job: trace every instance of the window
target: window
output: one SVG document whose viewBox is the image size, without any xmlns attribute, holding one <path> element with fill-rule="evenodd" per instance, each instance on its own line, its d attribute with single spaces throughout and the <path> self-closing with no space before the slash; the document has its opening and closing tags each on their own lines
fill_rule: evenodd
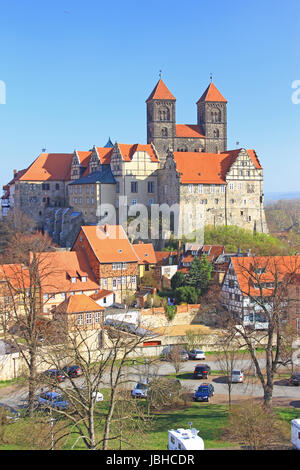
<svg viewBox="0 0 300 470">
<path fill-rule="evenodd" d="M 76 277 L 71 277 L 71 281 L 72 283 L 76 283 Z"/>
<path fill-rule="evenodd" d="M 203 185 L 202 184 L 198 184 L 198 193 L 201 194 L 203 193 Z"/>
<path fill-rule="evenodd" d="M 125 270 L 127 268 L 127 264 L 126 263 L 122 263 L 122 269 Z"/>
<path fill-rule="evenodd" d="M 77 194 L 78 192 L 78 188 L 76 184 L 74 187 L 74 193 Z"/>
<path fill-rule="evenodd" d="M 149 199 L 148 202 L 149 205 L 152 205 L 154 201 L 152 200 L 154 199 Z"/>
<path fill-rule="evenodd" d="M 234 190 L 234 183 L 229 183 L 229 189 Z"/>
<path fill-rule="evenodd" d="M 119 277 L 117 279 L 117 284 L 121 284 L 122 283 L 122 279 L 123 278 Z"/>
<path fill-rule="evenodd" d="M 43 298 L 44 296 L 44 300 L 46 300 L 46 302 L 49 298 L 49 294 L 44 294 Z"/>
<path fill-rule="evenodd" d="M 116 289 L 117 287 L 117 283 L 116 279 L 113 279 L 112 281 L 112 285 L 113 289 Z"/>
<path fill-rule="evenodd" d="M 81 195 L 82 192 L 82 188 L 80 184 L 79 186 L 79 192 Z"/>
<path fill-rule="evenodd" d="M 122 276 L 122 284 L 125 285 L 126 285 L 126 276 Z"/>
<path fill-rule="evenodd" d="M 90 190 L 89 192 L 89 185 L 87 185 L 86 188 L 86 194 L 89 194 Z"/>
<path fill-rule="evenodd" d="M 211 193 L 214 193 L 215 191 L 215 185 L 211 185 Z"/>
<path fill-rule="evenodd" d="M 193 191 L 193 186 L 194 185 L 190 184 L 188 186 L 189 193 L 191 193 L 192 195 Z"/>
<path fill-rule="evenodd" d="M 116 193 L 119 193 L 120 191 L 120 183 L 118 182 L 116 182 Z"/>
<path fill-rule="evenodd" d="M 77 323 L 78 325 L 82 325 L 83 323 L 83 315 L 81 314 L 77 314 Z"/>
<path fill-rule="evenodd" d="M 221 188 L 221 193 L 225 193 L 225 185 L 222 185 Z"/>
<path fill-rule="evenodd" d="M 86 276 L 82 276 L 81 281 L 85 283 L 86 281 L 87 283 L 87 277 Z"/>
<path fill-rule="evenodd" d="M 94 194 L 94 185 L 91 185 L 91 193 Z"/>
<path fill-rule="evenodd" d="M 154 193 L 154 183 L 153 181 L 149 181 L 148 184 L 148 193 Z"/>
<path fill-rule="evenodd" d="M 219 199 L 215 199 L 215 204 L 217 205 L 219 203 Z"/>
<path fill-rule="evenodd" d="M 95 201 L 94 198 L 91 198 L 91 203 L 93 206 Z M 106 214 L 105 213 L 105 215 L 106 215 Z"/>
<path fill-rule="evenodd" d="M 131 182 L 131 193 L 137 193 L 138 191 L 138 182 Z"/>
<path fill-rule="evenodd" d="M 69 187 L 68 185 L 69 194 L 72 194 L 73 187 L 70 185 Z"/>
<path fill-rule="evenodd" d="M 162 128 L 161 133 L 162 137 L 167 137 L 168 136 L 168 132 L 167 128 Z"/>
<path fill-rule="evenodd" d="M 95 323 L 100 323 L 100 312 L 95 312 Z"/>
<path fill-rule="evenodd" d="M 134 283 L 132 284 L 136 283 L 136 276 L 131 276 L 131 283 Z"/>
<path fill-rule="evenodd" d="M 50 190 L 50 184 L 48 183 L 43 183 L 42 186 L 42 190 Z"/>
<path fill-rule="evenodd" d="M 60 187 L 59 183 L 56 183 L 55 185 L 55 189 L 58 190 L 60 189 Z"/>
<path fill-rule="evenodd" d="M 79 201 L 80 206 L 82 203 L 82 198 L 80 196 Z"/>
<path fill-rule="evenodd" d="M 91 314 L 90 312 L 86 314 L 86 322 L 87 324 L 91 324 L 92 322 L 92 312 Z"/>
<path fill-rule="evenodd" d="M 103 278 L 102 281 L 103 288 L 105 286 L 107 286 L 107 278 Z"/>
<path fill-rule="evenodd" d="M 164 185 L 164 194 L 167 194 L 167 185 Z"/>
<path fill-rule="evenodd" d="M 133 199 L 131 203 L 132 205 L 136 205 L 137 204 L 137 200 L 135 199 Z"/>
<path fill-rule="evenodd" d="M 88 196 L 86 199 L 86 204 L 89 204 L 90 200 Z"/>
<path fill-rule="evenodd" d="M 230 203 L 233 204 L 234 204 L 234 199 L 230 199 Z"/>
</svg>

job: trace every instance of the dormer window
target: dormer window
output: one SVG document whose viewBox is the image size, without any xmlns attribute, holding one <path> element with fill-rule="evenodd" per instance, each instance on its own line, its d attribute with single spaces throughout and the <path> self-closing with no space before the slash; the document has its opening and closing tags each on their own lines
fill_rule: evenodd
<svg viewBox="0 0 300 470">
<path fill-rule="evenodd" d="M 87 277 L 86 276 L 82 276 L 81 281 L 83 282 L 87 282 Z"/>
<path fill-rule="evenodd" d="M 72 283 L 76 283 L 76 277 L 71 277 L 71 281 Z"/>
</svg>

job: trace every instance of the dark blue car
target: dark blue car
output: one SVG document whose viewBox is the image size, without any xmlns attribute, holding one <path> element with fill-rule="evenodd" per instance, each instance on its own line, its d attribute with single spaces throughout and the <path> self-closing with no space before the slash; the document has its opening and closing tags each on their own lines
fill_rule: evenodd
<svg viewBox="0 0 300 470">
<path fill-rule="evenodd" d="M 212 384 L 207 384 L 209 383 L 205 384 L 201 384 L 195 392 L 193 399 L 195 401 L 205 401 L 209 402 L 210 398 L 210 397 L 214 395 L 214 388 Z"/>
<path fill-rule="evenodd" d="M 51 408 L 61 410 L 67 409 L 69 407 L 69 403 L 68 401 L 63 399 L 63 398 L 59 393 L 55 392 L 44 392 L 46 393 L 41 393 L 38 397 L 39 406 L 45 409 L 46 410 Z"/>
</svg>

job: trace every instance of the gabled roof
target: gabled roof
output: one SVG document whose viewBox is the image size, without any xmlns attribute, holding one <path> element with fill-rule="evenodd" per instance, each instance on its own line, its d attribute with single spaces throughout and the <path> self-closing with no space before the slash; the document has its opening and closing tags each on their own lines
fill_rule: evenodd
<svg viewBox="0 0 300 470">
<path fill-rule="evenodd" d="M 177 124 L 176 127 L 176 136 L 179 137 L 201 138 L 205 138 L 205 137 L 201 131 L 200 127 L 198 125 L 182 124 Z"/>
<path fill-rule="evenodd" d="M 162 79 L 160 79 L 146 101 L 147 102 L 151 100 L 171 100 L 176 101 L 176 99 L 169 90 L 166 86 Z"/>
<path fill-rule="evenodd" d="M 129 241 L 124 229 L 121 225 L 109 225 L 107 224 L 103 226 L 82 226 L 77 239 L 84 234 L 92 250 L 100 263 L 127 262 L 138 262 L 138 257 Z"/>
<path fill-rule="evenodd" d="M 220 153 L 188 152 L 173 152 L 177 170 L 180 176 L 180 179 L 183 184 L 225 184 L 226 180 L 226 175 L 242 149 L 237 149 Z M 246 150 L 249 156 L 257 169 L 261 169 L 259 161 L 254 150 Z"/>
<path fill-rule="evenodd" d="M 227 101 L 212 82 L 211 82 L 203 94 L 198 101 L 197 104 L 200 102 L 206 101 L 219 102 L 223 102 L 227 103 Z"/>
<path fill-rule="evenodd" d="M 146 243 L 138 243 L 133 245 L 133 248 L 137 255 L 139 260 L 138 264 L 156 264 L 156 257 L 154 249 L 152 243 L 144 244 Z"/>
<path fill-rule="evenodd" d="M 70 179 L 70 174 L 72 161 L 74 154 L 48 153 L 41 153 L 36 159 L 29 167 L 26 171 L 19 179 L 21 181 L 47 181 L 51 180 L 58 181 L 65 181 Z"/>
<path fill-rule="evenodd" d="M 142 152 L 147 152 L 152 162 L 159 162 L 158 157 L 152 144 L 121 144 L 117 143 L 118 147 L 122 156 L 123 160 L 128 162 L 131 161 L 136 151 Z"/>
<path fill-rule="evenodd" d="M 64 301 L 55 308 L 55 312 L 62 313 L 79 313 L 92 312 L 102 310 L 104 310 L 104 308 L 100 306 L 91 297 L 84 294 L 77 294 L 75 295 L 71 295 Z"/>
<path fill-rule="evenodd" d="M 83 252 L 68 251 L 60 251 L 56 252 L 47 252 L 39 254 L 39 268 L 41 272 L 41 278 L 42 288 L 44 293 L 70 292 L 94 290 L 99 288 L 85 255 Z M 72 283 L 71 277 L 76 277 L 76 282 Z M 84 283 L 82 280 L 83 277 L 87 277 Z"/>
<path fill-rule="evenodd" d="M 90 297 L 95 301 L 99 300 L 113 294 L 115 292 L 104 289 L 102 289 L 97 292 L 97 293 L 91 295 Z"/>
<path fill-rule="evenodd" d="M 104 146 L 106 147 L 95 147 L 95 149 L 99 157 L 101 164 L 110 164 L 111 162 L 111 158 L 113 151 L 113 147 L 108 147 Z"/>
<path fill-rule="evenodd" d="M 300 255 L 294 255 L 292 256 L 261 256 L 253 257 L 249 256 L 245 257 L 232 257 L 231 262 L 235 272 L 240 289 L 244 295 L 260 296 L 262 292 L 263 296 L 272 296 L 274 291 L 271 284 L 275 282 L 277 288 L 284 279 L 287 279 L 290 275 L 290 282 L 294 278 L 295 274 L 300 274 Z M 262 291 L 258 288 L 254 287 L 255 283 L 262 287 Z M 263 285 L 270 283 L 270 287 L 263 288 Z M 264 272 L 257 272 L 259 268 L 263 268 Z"/>
</svg>

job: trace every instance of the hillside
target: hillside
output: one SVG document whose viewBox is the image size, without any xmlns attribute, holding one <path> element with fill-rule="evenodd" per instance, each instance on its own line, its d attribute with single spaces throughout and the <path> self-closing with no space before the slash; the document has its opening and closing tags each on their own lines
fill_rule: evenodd
<svg viewBox="0 0 300 470">
<path fill-rule="evenodd" d="M 294 250 L 300 251 L 300 199 L 291 199 L 289 200 L 281 200 L 267 204 L 265 207 L 265 213 L 268 226 L 270 233 L 289 245 Z"/>
</svg>

